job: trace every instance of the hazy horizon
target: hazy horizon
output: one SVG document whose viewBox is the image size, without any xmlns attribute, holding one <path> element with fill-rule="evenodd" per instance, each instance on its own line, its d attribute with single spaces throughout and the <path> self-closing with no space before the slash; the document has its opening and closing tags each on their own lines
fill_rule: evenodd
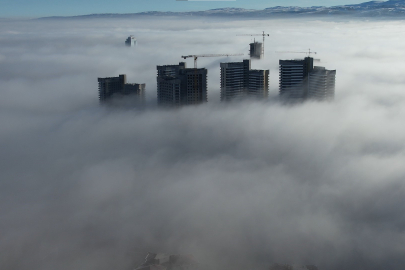
<svg viewBox="0 0 405 270">
<path fill-rule="evenodd" d="M 173 0 L 169 1 L 165 0 L 137 0 L 133 1 L 127 0 L 119 0 L 112 2 L 103 2 L 92 0 L 87 0 L 83 1 L 73 0 L 68 1 L 62 0 L 55 0 L 51 2 L 43 0 L 23 0 L 17 1 L 5 0 L 5 4 L 0 12 L 0 18 L 33 18 L 53 16 L 73 16 L 90 14 L 111 13 L 133 13 L 151 11 L 174 11 L 178 12 L 185 11 L 199 11 L 220 8 L 232 7 L 236 8 L 257 9 L 262 9 L 275 6 L 328 6 L 352 4 L 358 4 L 367 1 L 357 0 L 330 0 L 326 1 L 322 0 L 252 0 L 222 1 L 179 1 Z"/>
</svg>

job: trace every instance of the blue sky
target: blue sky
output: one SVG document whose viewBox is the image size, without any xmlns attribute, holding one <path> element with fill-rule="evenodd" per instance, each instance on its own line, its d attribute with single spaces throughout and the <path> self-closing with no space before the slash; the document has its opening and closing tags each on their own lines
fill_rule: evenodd
<svg viewBox="0 0 405 270">
<path fill-rule="evenodd" d="M 261 9 L 274 6 L 310 6 L 317 5 L 328 6 L 348 4 L 354 4 L 364 2 L 367 0 L 247 0 L 225 1 L 187 1 L 165 0 L 118 0 L 114 1 L 110 0 L 0 0 L 0 17 L 30 17 L 53 16 L 61 16 L 78 15 L 98 13 L 132 13 L 146 11 L 180 11 L 203 10 L 215 8 L 232 7 Z"/>
</svg>

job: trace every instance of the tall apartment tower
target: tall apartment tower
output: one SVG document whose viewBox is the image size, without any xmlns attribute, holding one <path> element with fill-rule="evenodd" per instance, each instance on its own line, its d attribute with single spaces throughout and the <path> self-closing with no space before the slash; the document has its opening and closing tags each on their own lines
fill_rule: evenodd
<svg viewBox="0 0 405 270">
<path fill-rule="evenodd" d="M 111 99 L 115 95 L 130 95 L 135 98 L 134 101 L 138 103 L 144 102 L 145 96 L 145 84 L 130 84 L 126 83 L 126 74 L 122 74 L 117 77 L 98 78 L 98 85 L 99 99 L 102 103 L 107 101 Z"/>
<path fill-rule="evenodd" d="M 269 84 L 269 70 L 250 70 L 249 73 L 248 94 L 251 97 L 255 97 L 261 99 L 263 98 L 266 99 L 268 98 Z"/>
<path fill-rule="evenodd" d="M 241 62 L 220 63 L 221 73 L 221 101 L 227 101 L 238 100 L 249 96 L 263 98 L 268 98 L 268 86 L 269 70 L 251 70 L 250 60 L 244 60 Z"/>
<path fill-rule="evenodd" d="M 302 60 L 280 60 L 279 93 L 281 97 L 291 101 L 300 101 L 308 99 L 327 100 L 333 100 L 335 91 L 335 80 L 336 70 L 327 70 L 323 67 L 313 66 L 313 58 L 307 57 Z"/>
<path fill-rule="evenodd" d="M 133 47 L 136 46 L 137 42 L 136 38 L 132 35 L 130 35 L 125 41 L 125 45 L 129 47 Z"/>
<path fill-rule="evenodd" d="M 98 78 L 98 86 L 99 98 L 100 102 L 103 102 L 111 98 L 114 94 L 121 93 L 123 89 L 126 82 L 126 74 L 122 74 L 117 77 Z"/>
<path fill-rule="evenodd" d="M 157 97 L 159 105 L 177 106 L 199 104 L 207 102 L 207 69 L 203 68 L 198 69 L 190 68 L 186 68 L 186 64 L 180 61 L 179 65 L 171 65 L 157 66 Z"/>
<path fill-rule="evenodd" d="M 220 84 L 221 90 L 221 101 L 229 101 L 243 98 L 247 92 L 249 80 L 250 60 L 243 60 L 242 62 L 238 62 L 220 63 L 221 75 L 220 73 L 221 80 Z"/>
<path fill-rule="evenodd" d="M 302 60 L 279 60 L 279 95 L 284 98 L 291 100 L 302 100 L 306 99 L 308 92 L 308 77 L 309 73 L 313 70 L 313 58 L 307 57 Z"/>
<path fill-rule="evenodd" d="M 260 59 L 262 57 L 263 47 L 262 48 L 263 44 L 262 43 L 255 41 L 254 42 L 249 44 L 250 48 L 250 57 L 253 59 Z"/>
<path fill-rule="evenodd" d="M 141 103 L 143 103 L 145 100 L 145 84 L 129 83 L 125 83 L 124 86 L 122 93 L 124 95 L 130 95 L 136 97 L 136 102 Z"/>
<path fill-rule="evenodd" d="M 308 98 L 322 101 L 325 100 L 333 100 L 335 92 L 335 82 L 336 70 L 327 70 L 323 67 L 315 66 L 309 75 L 309 85 Z"/>
</svg>

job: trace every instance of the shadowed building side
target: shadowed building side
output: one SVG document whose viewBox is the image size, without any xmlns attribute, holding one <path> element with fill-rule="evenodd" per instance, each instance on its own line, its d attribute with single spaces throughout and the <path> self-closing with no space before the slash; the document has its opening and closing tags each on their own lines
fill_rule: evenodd
<svg viewBox="0 0 405 270">
<path fill-rule="evenodd" d="M 266 99 L 268 98 L 269 86 L 269 70 L 250 70 L 249 73 L 248 94 L 251 97 L 255 97 L 261 99 Z"/>
<path fill-rule="evenodd" d="M 180 105 L 180 94 L 181 80 L 177 78 L 173 77 L 169 77 L 162 79 L 163 78 L 158 78 L 157 86 L 157 96 L 158 104 L 161 105 Z"/>
<path fill-rule="evenodd" d="M 124 84 L 126 83 L 126 74 L 122 74 L 117 77 L 98 78 L 98 86 L 99 98 L 100 102 L 103 102 L 109 99 L 115 94 L 120 93 L 122 92 L 124 88 Z"/>
<path fill-rule="evenodd" d="M 190 68 L 186 68 L 185 62 L 182 62 L 177 65 L 171 65 L 157 66 L 157 99 L 159 105 L 173 106 L 177 106 L 199 104 L 207 102 L 207 69 L 202 68 L 198 69 Z"/>
<path fill-rule="evenodd" d="M 221 101 L 227 101 L 240 100 L 249 97 L 253 97 L 261 99 L 268 99 L 269 83 L 269 70 L 251 70 L 251 61 L 248 59 L 241 62 L 220 63 L 221 73 Z"/>
<path fill-rule="evenodd" d="M 189 68 L 191 69 L 185 69 L 180 71 L 180 75 L 179 76 L 182 83 L 181 90 L 181 103 L 189 105 L 195 104 L 199 104 L 204 103 L 208 101 L 207 96 L 207 69 L 203 68 L 197 69 Z"/>
<path fill-rule="evenodd" d="M 254 42 L 249 44 L 250 46 L 250 57 L 253 59 L 261 59 L 263 55 L 262 56 L 263 48 L 263 44 L 259 42 L 254 41 Z"/>
<path fill-rule="evenodd" d="M 124 95 L 130 95 L 139 97 L 137 99 L 137 100 L 140 104 L 141 103 L 145 102 L 145 84 L 129 83 L 125 83 L 124 86 L 122 93 Z"/>
<path fill-rule="evenodd" d="M 126 74 L 122 74 L 117 77 L 98 78 L 98 85 L 99 99 L 100 103 L 104 103 L 110 100 L 115 96 L 118 97 L 119 95 L 124 96 L 129 96 L 134 97 L 133 101 L 136 103 L 143 103 L 145 99 L 145 84 L 140 84 L 132 83 L 130 84 L 126 83 Z"/>
</svg>

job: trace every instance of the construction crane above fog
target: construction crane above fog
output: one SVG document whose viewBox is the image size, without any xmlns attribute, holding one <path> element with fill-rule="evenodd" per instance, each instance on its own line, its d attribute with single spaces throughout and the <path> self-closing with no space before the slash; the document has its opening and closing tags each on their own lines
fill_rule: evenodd
<svg viewBox="0 0 405 270">
<path fill-rule="evenodd" d="M 309 56 L 312 54 L 317 54 L 317 52 L 312 52 L 311 49 L 307 49 L 309 50 L 306 52 L 289 51 L 276 51 L 276 53 L 303 53 L 308 55 Z"/>
<path fill-rule="evenodd" d="M 197 59 L 200 57 L 215 57 L 228 56 L 226 57 L 233 56 L 242 56 L 245 54 L 203 54 L 201 55 L 191 55 L 181 56 L 183 59 L 192 58 L 194 59 L 194 67 L 196 70 L 197 66 Z"/>
<path fill-rule="evenodd" d="M 262 52 L 263 57 L 264 55 L 264 49 L 265 37 L 270 35 L 268 34 L 266 34 L 265 31 L 262 31 L 262 34 L 241 34 L 236 36 L 261 36 L 263 37 Z"/>
</svg>

